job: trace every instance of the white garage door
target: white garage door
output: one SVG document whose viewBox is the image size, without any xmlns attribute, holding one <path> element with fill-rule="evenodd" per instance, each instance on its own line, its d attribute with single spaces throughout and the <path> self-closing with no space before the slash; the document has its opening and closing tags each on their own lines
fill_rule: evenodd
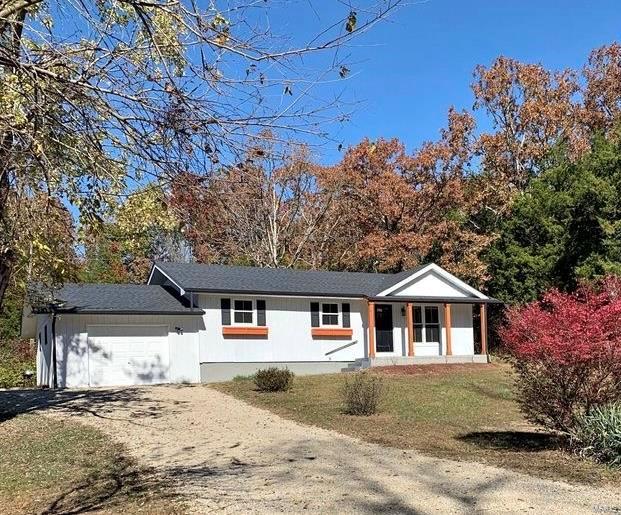
<svg viewBox="0 0 621 515">
<path fill-rule="evenodd" d="M 169 356 L 168 327 L 164 326 L 141 325 L 125 326 L 121 325 L 115 326 L 92 325 L 87 327 L 89 352 L 89 382 L 91 386 L 115 386 L 166 383 L 170 381 L 169 368 L 170 360 Z"/>
</svg>

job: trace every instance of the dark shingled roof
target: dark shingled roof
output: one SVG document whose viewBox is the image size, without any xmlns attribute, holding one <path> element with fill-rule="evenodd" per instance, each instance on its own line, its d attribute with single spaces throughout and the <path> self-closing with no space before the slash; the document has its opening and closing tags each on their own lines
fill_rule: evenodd
<svg viewBox="0 0 621 515">
<path fill-rule="evenodd" d="M 355 297 L 374 296 L 424 267 L 423 266 L 395 274 L 293 270 L 295 269 L 213 265 L 193 263 L 178 263 L 158 262 L 154 264 L 180 287 L 189 292 L 216 292 L 327 296 L 344 297 Z"/>
<path fill-rule="evenodd" d="M 115 284 L 65 284 L 55 296 L 60 305 L 55 311 L 65 313 L 94 313 L 155 314 L 203 314 L 202 310 L 197 309 L 193 310 L 180 299 L 170 292 L 164 286 L 157 285 Z"/>
</svg>

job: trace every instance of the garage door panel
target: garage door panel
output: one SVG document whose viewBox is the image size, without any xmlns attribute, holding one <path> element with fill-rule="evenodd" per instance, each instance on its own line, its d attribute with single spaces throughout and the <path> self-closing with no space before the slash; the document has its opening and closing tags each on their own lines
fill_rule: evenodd
<svg viewBox="0 0 621 515">
<path fill-rule="evenodd" d="M 165 383 L 169 382 L 169 355 L 168 332 L 167 326 L 89 326 L 88 330 L 89 352 L 89 374 L 91 386 L 108 386 Z"/>
</svg>

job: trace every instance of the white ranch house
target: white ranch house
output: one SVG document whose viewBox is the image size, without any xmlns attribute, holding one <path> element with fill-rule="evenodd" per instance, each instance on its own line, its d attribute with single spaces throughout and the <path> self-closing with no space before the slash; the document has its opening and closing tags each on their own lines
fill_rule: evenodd
<svg viewBox="0 0 621 515">
<path fill-rule="evenodd" d="M 287 367 L 298 374 L 317 374 L 392 364 L 487 362 L 487 304 L 496 302 L 433 263 L 397 274 L 308 271 L 179 263 L 155 263 L 146 285 L 66 284 L 55 297 L 59 300 L 46 309 L 23 315 L 23 335 L 38 339 L 37 384 L 52 387 L 114 386 L 139 384 L 216 382 L 251 373 L 268 366 Z M 475 354 L 474 316 L 480 317 L 480 352 Z"/>
</svg>

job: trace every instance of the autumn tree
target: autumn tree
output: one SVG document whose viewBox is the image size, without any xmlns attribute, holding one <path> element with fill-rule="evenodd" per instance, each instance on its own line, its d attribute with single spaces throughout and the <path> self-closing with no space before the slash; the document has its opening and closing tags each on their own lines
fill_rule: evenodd
<svg viewBox="0 0 621 515">
<path fill-rule="evenodd" d="M 194 255 L 200 262 L 242 264 L 275 267 L 303 267 L 308 265 L 304 261 L 315 234 L 327 232 L 329 224 L 326 214 L 331 208 L 333 192 L 318 189 L 315 171 L 318 167 L 311 160 L 307 146 L 289 144 L 283 150 L 265 140 L 257 143 L 237 165 L 224 167 L 207 179 L 194 175 L 181 176 L 174 183 L 171 194 L 171 203 L 183 225 L 184 234 L 192 244 Z"/>
<path fill-rule="evenodd" d="M 621 43 L 614 43 L 595 49 L 591 54 L 587 64 L 582 71 L 586 85 L 584 89 L 584 109 L 582 114 L 592 130 L 607 133 L 617 125 L 621 117 Z"/>
<path fill-rule="evenodd" d="M 588 146 L 588 138 L 580 126 L 579 107 L 573 98 L 579 90 L 576 73 L 570 70 L 551 72 L 539 64 L 527 64 L 500 56 L 488 68 L 481 66 L 476 67 L 473 88 L 475 99 L 475 107 L 484 110 L 492 123 L 493 131 L 480 134 L 477 143 L 478 150 L 482 158 L 482 166 L 491 173 L 500 189 L 507 188 L 509 193 L 524 190 L 530 178 L 537 174 L 541 161 L 558 142 L 565 141 L 573 152 L 580 155 Z"/>
<path fill-rule="evenodd" d="M 28 284 L 34 281 L 54 286 L 66 280 L 76 279 L 75 272 L 78 266 L 78 258 L 75 251 L 77 235 L 71 215 L 67 209 L 56 200 L 43 194 L 29 196 L 13 194 L 7 198 L 4 208 L 12 222 L 13 231 L 10 236 L 16 250 L 13 260 L 13 270 L 5 291 L 7 301 L 0 315 L 0 339 L 18 337 L 21 327 L 22 305 Z"/>
<path fill-rule="evenodd" d="M 615 43 L 593 50 L 583 70 L 549 71 L 540 64 L 523 63 L 501 55 L 489 67 L 479 66 L 475 69 L 475 80 L 472 86 L 475 97 L 475 108 L 483 111 L 492 122 L 492 130 L 479 135 L 476 147 L 477 153 L 481 156 L 483 169 L 489 173 L 499 194 L 504 187 L 508 192 L 523 191 L 531 178 L 538 175 L 548 153 L 558 145 L 564 145 L 572 159 L 577 159 L 589 150 L 591 135 L 595 132 L 607 134 L 619 120 L 621 109 L 621 45 Z"/>
<path fill-rule="evenodd" d="M 9 197 L 42 195 L 78 208 L 80 223 L 93 224 L 119 196 L 156 179 L 167 182 L 180 172 L 210 174 L 213 164 L 244 152 L 247 137 L 266 127 L 278 133 L 290 131 L 314 135 L 322 132 L 319 123 L 333 119 L 335 104 L 311 93 L 325 77 L 344 77 L 348 71 L 337 50 L 383 18 L 401 2 L 391 0 L 343 6 L 340 19 L 327 20 L 299 44 L 298 39 L 279 34 L 269 15 L 278 5 L 241 1 L 201 3 L 192 1 L 92 0 L 84 1 L 0 0 L 0 273 L 0 304 L 21 251 L 14 236 L 18 222 L 6 209 Z M 303 57 L 313 55 L 314 66 L 306 66 Z M 324 61 L 318 56 L 329 53 Z"/>
<path fill-rule="evenodd" d="M 159 260 L 182 261 L 186 253 L 186 243 L 180 231 L 180 222 L 168 204 L 166 192 L 162 188 L 152 185 L 136 190 L 110 207 L 106 216 L 95 227 L 85 226 L 81 228 L 84 255 L 79 271 L 79 280 L 87 282 L 122 283 L 130 282 L 137 283 L 146 281 L 153 261 Z"/>
<path fill-rule="evenodd" d="M 394 140 L 365 141 L 347 151 L 341 163 L 321 171 L 321 185 L 339 192 L 334 214 L 340 221 L 340 231 L 335 239 L 335 247 L 330 253 L 341 261 L 340 267 L 363 270 L 389 272 L 400 271 L 430 260 L 435 260 L 452 271 L 479 284 L 486 278 L 486 268 L 479 255 L 490 237 L 478 231 L 471 218 L 480 207 L 480 196 L 470 182 L 473 172 L 470 165 L 474 123 L 471 115 L 450 110 L 448 128 L 442 130 L 440 141 L 427 143 L 410 156 L 401 142 Z"/>
</svg>

